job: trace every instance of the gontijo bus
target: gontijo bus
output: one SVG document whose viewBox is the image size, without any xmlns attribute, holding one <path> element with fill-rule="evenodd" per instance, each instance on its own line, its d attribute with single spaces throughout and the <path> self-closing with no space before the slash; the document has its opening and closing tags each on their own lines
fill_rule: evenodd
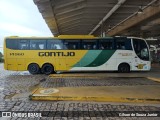
<svg viewBox="0 0 160 120">
<path fill-rule="evenodd" d="M 9 37 L 5 38 L 4 43 L 4 60 L 5 58 L 4 67 L 6 70 L 23 71 L 27 70 L 32 74 L 42 73 L 46 74 L 50 74 L 59 71 L 117 71 L 121 72 L 140 71 L 150 71 L 151 65 L 148 46 L 145 40 L 140 38 L 130 37 L 107 37 L 103 38 L 95 37 L 91 35 L 60 35 L 62 36 L 54 37 Z"/>
</svg>

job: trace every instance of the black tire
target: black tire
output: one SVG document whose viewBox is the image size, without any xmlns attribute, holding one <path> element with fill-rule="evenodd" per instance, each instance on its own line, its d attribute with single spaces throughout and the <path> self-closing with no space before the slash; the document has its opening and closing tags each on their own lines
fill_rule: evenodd
<svg viewBox="0 0 160 120">
<path fill-rule="evenodd" d="M 40 68 L 38 64 L 34 63 L 30 64 L 29 63 L 28 70 L 31 74 L 38 74 L 40 72 Z"/>
<path fill-rule="evenodd" d="M 50 64 L 44 64 L 41 69 L 41 72 L 47 75 L 52 74 L 54 71 L 54 67 Z"/>
<path fill-rule="evenodd" d="M 120 64 L 118 68 L 118 72 L 123 73 L 129 73 L 130 71 L 130 66 L 128 64 L 124 63 Z"/>
</svg>

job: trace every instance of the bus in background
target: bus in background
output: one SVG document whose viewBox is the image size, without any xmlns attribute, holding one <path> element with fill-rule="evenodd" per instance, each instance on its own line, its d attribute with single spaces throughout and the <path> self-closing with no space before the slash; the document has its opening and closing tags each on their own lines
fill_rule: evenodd
<svg viewBox="0 0 160 120">
<path fill-rule="evenodd" d="M 95 37 L 91 35 L 61 35 L 57 37 L 9 37 L 5 38 L 4 43 L 4 57 L 5 61 L 4 64 L 4 68 L 7 70 L 20 71 L 24 71 L 28 70 L 32 74 L 36 74 L 40 73 L 47 74 L 51 74 L 60 71 L 117 71 L 121 72 L 140 71 L 149 71 L 151 68 L 150 56 L 148 46 L 145 40 L 140 38 L 130 37 L 107 37 L 103 38 Z"/>
</svg>

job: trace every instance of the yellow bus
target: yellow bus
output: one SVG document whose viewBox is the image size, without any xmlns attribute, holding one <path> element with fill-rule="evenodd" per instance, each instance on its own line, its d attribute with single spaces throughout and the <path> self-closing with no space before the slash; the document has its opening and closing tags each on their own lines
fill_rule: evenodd
<svg viewBox="0 0 160 120">
<path fill-rule="evenodd" d="M 149 71 L 151 67 L 150 56 L 148 46 L 145 40 L 141 38 L 129 37 L 104 37 L 106 38 L 95 37 L 91 35 L 61 35 L 57 37 L 6 37 L 4 41 L 4 68 L 7 70 L 20 71 L 24 71 L 28 70 L 32 74 L 36 74 L 41 73 L 46 74 L 50 74 L 61 71 L 117 71 L 121 72 L 140 71 Z"/>
</svg>

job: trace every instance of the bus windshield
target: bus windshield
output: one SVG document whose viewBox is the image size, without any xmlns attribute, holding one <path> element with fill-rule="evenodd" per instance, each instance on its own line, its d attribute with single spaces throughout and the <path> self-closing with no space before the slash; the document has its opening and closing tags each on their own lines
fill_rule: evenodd
<svg viewBox="0 0 160 120">
<path fill-rule="evenodd" d="M 147 61 L 149 60 L 149 52 L 146 42 L 144 40 L 134 39 L 133 40 L 133 45 L 135 52 L 140 59 Z"/>
</svg>

